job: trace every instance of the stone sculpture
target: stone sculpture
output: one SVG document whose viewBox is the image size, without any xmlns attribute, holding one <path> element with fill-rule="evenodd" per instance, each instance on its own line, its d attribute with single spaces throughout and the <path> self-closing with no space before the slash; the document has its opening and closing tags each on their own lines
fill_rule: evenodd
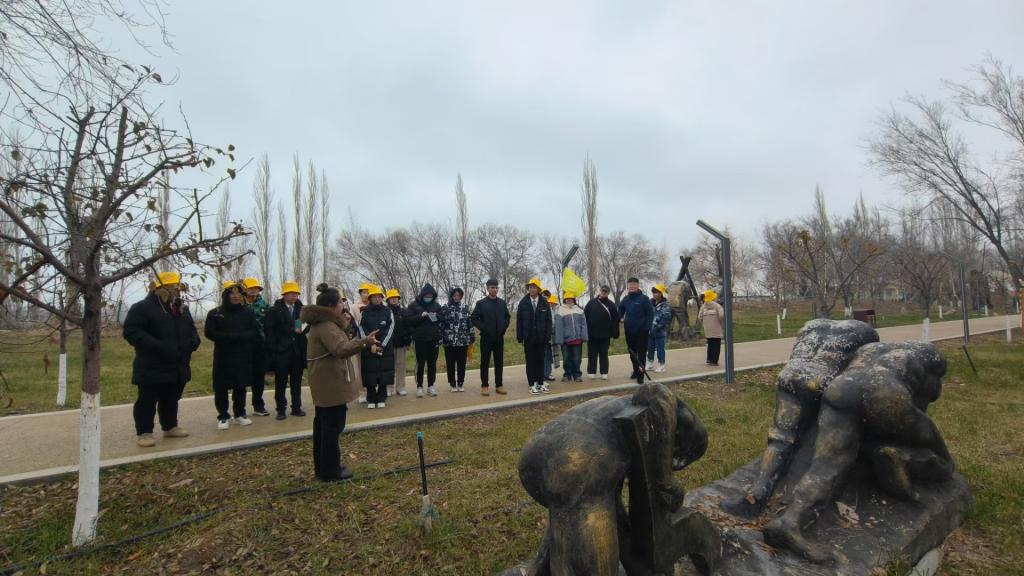
<svg viewBox="0 0 1024 576">
<path fill-rule="evenodd" d="M 684 489 L 671 475 L 701 457 L 707 448 L 707 433 L 701 421 L 682 401 L 660 383 L 642 384 L 632 396 L 596 398 L 571 409 L 541 427 L 524 446 L 519 465 L 520 478 L 529 495 L 549 510 L 549 524 L 538 554 L 529 564 L 509 570 L 505 575 L 616 576 L 623 570 L 630 576 L 672 573 L 676 560 L 688 555 L 705 574 L 712 569 L 722 551 L 717 531 L 703 515 L 683 507 Z M 629 511 L 624 507 L 622 491 L 627 478 L 629 485 Z"/>
</svg>

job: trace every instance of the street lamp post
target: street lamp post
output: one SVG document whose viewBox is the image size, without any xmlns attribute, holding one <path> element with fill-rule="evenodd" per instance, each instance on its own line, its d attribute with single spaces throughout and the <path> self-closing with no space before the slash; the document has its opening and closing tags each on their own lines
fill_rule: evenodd
<svg viewBox="0 0 1024 576">
<path fill-rule="evenodd" d="M 730 384 L 735 383 L 735 371 L 733 337 L 732 313 L 731 242 L 729 237 L 708 224 L 702 220 L 698 220 L 697 225 L 719 240 L 721 245 L 722 257 L 722 287 L 724 301 L 723 305 L 725 314 L 723 336 L 725 347 L 725 383 Z"/>
</svg>

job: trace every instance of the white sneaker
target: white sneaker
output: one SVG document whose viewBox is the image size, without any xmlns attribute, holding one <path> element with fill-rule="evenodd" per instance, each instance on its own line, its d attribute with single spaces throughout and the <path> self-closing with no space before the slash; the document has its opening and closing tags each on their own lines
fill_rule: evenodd
<svg viewBox="0 0 1024 576">
<path fill-rule="evenodd" d="M 397 394 L 400 396 L 405 396 L 407 395 L 407 391 L 403 389 L 403 390 L 398 391 Z"/>
<path fill-rule="evenodd" d="M 365 404 L 367 401 L 365 396 L 360 396 L 358 399 L 358 403 L 363 404 Z"/>
<path fill-rule="evenodd" d="M 231 423 L 241 426 L 248 426 L 253 424 L 252 420 L 244 416 L 242 417 L 236 418 L 231 421 Z"/>
<path fill-rule="evenodd" d="M 378 403 L 377 406 L 378 409 L 382 409 L 386 407 L 386 404 L 384 403 Z"/>
<path fill-rule="evenodd" d="M 225 430 L 229 429 L 229 420 L 225 419 L 223 420 L 219 420 L 217 426 L 218 430 Z"/>
<path fill-rule="evenodd" d="M 388 389 L 388 396 L 391 397 L 395 395 L 395 390 L 393 386 L 389 386 Z"/>
<path fill-rule="evenodd" d="M 416 396 L 418 398 L 422 398 L 424 397 L 424 393 L 423 388 L 419 387 L 418 389 L 417 387 Z"/>
<path fill-rule="evenodd" d="M 450 392 L 453 393 L 457 392 L 458 390 L 456 386 L 452 385 L 450 385 Z"/>
<path fill-rule="evenodd" d="M 544 393 L 548 393 L 551 391 L 550 390 L 549 386 L 545 383 L 540 385 L 540 392 Z"/>
<path fill-rule="evenodd" d="M 599 377 L 603 380 L 608 380 L 608 374 L 603 374 Z"/>
<path fill-rule="evenodd" d="M 590 380 L 592 380 L 596 379 L 596 375 L 594 374 L 587 374 L 587 378 Z"/>
<path fill-rule="evenodd" d="M 656 373 L 664 373 L 666 369 L 666 366 L 662 364 L 663 365 L 659 365 L 655 370 Z"/>
<path fill-rule="evenodd" d="M 377 404 L 373 403 L 368 403 L 367 406 L 368 409 L 375 409 L 377 406 Z"/>
<path fill-rule="evenodd" d="M 458 392 L 464 392 L 464 389 L 462 385 L 457 385 L 456 390 Z"/>
<path fill-rule="evenodd" d="M 530 387 L 530 393 L 533 394 L 539 394 L 541 393 L 540 386 L 539 386 L 535 384 Z"/>
<path fill-rule="evenodd" d="M 648 360 L 646 364 L 646 370 L 651 370 L 654 368 L 654 364 L 653 361 Z"/>
<path fill-rule="evenodd" d="M 438 395 L 436 390 L 434 386 L 429 386 L 428 388 L 428 392 L 429 396 L 434 397 Z"/>
</svg>

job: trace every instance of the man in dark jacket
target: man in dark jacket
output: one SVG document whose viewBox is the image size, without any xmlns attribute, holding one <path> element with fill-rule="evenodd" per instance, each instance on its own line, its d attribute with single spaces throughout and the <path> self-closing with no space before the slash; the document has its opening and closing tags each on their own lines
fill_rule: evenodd
<svg viewBox="0 0 1024 576">
<path fill-rule="evenodd" d="M 531 394 L 549 393 L 549 388 L 545 380 L 544 369 L 544 359 L 545 349 L 549 344 L 553 324 L 550 306 L 546 300 L 540 295 L 541 287 L 539 279 L 533 278 L 527 284 L 527 295 L 520 300 L 517 309 L 517 318 L 516 337 L 518 342 L 524 345 L 526 364 L 526 370 Z"/>
<path fill-rule="evenodd" d="M 401 305 L 401 293 L 396 289 L 389 289 L 386 294 L 388 308 L 392 311 L 395 319 L 394 334 L 392 338 L 394 362 L 395 384 L 389 391 L 389 395 L 405 396 L 407 394 L 405 389 L 406 375 L 406 358 L 407 350 L 412 341 L 404 321 L 405 310 Z"/>
<path fill-rule="evenodd" d="M 431 284 L 427 283 L 423 287 L 414 302 L 409 305 L 405 318 L 415 349 L 416 365 L 417 398 L 424 397 L 423 385 L 424 371 L 426 371 L 429 396 L 438 396 L 435 387 L 437 363 L 441 338 L 440 317 L 441 307 L 436 301 L 437 293 Z"/>
<path fill-rule="evenodd" d="M 282 298 L 277 300 L 267 314 L 265 326 L 265 334 L 270 361 L 275 373 L 275 400 L 278 420 L 285 420 L 288 405 L 286 393 L 290 387 L 291 399 L 291 415 L 296 416 L 306 416 L 302 408 L 302 380 L 306 362 L 306 347 L 307 343 L 306 330 L 302 329 L 300 317 L 303 304 L 299 298 L 300 290 L 297 282 L 285 282 L 282 287 Z"/>
<path fill-rule="evenodd" d="M 151 447 L 155 445 L 153 435 L 154 417 L 158 416 L 165 437 L 186 437 L 189 433 L 178 426 L 178 403 L 187 382 L 191 380 L 190 363 L 191 355 L 200 345 L 199 336 L 188 308 L 181 303 L 179 290 L 180 276 L 173 272 L 161 273 L 151 292 L 128 310 L 123 329 L 123 336 L 135 350 L 132 383 L 138 387 L 138 395 L 133 410 L 138 446 Z"/>
<path fill-rule="evenodd" d="M 627 294 L 619 305 L 619 313 L 623 320 L 623 328 L 633 370 L 630 378 L 636 379 L 639 384 L 643 384 L 644 378 L 644 365 L 643 356 L 646 352 L 648 335 L 653 322 L 654 314 L 653 306 L 649 298 L 640 291 L 638 278 L 632 277 L 627 280 Z"/>
<path fill-rule="evenodd" d="M 495 392 L 502 395 L 508 393 L 504 390 L 502 377 L 503 369 L 503 352 L 504 336 L 509 326 L 510 316 L 506 302 L 497 296 L 499 287 L 497 279 L 491 278 L 486 281 L 486 297 L 477 301 L 471 316 L 472 323 L 480 333 L 480 366 L 481 392 L 485 397 L 490 394 L 488 381 L 490 361 L 493 354 L 494 368 Z"/>
<path fill-rule="evenodd" d="M 254 346 L 262 346 L 263 336 L 259 329 L 255 314 L 245 303 L 242 285 L 233 281 L 227 281 L 222 287 L 222 304 L 208 313 L 204 327 L 204 335 L 214 343 L 213 372 L 214 401 L 218 416 L 218 429 L 227 430 L 231 424 L 246 426 L 253 424 L 246 414 L 246 388 L 252 384 L 253 361 L 252 354 Z M 231 396 L 231 414 L 228 402 L 229 392 Z"/>
<path fill-rule="evenodd" d="M 615 304 L 608 298 L 610 291 L 609 286 L 601 286 L 598 296 L 590 300 L 584 309 L 589 337 L 588 344 L 588 351 L 587 374 L 589 379 L 595 379 L 599 367 L 601 379 L 608 380 L 609 360 L 608 353 L 611 339 L 619 338 L 619 315 Z"/>
<path fill-rule="evenodd" d="M 368 291 L 368 305 L 363 309 L 360 320 L 360 326 L 362 334 L 376 333 L 380 340 L 379 346 L 363 348 L 360 365 L 363 385 L 366 389 L 367 409 L 382 409 L 386 407 L 389 386 L 393 386 L 395 374 L 393 337 L 394 339 L 396 320 L 400 321 L 401 316 L 396 317 L 391 309 L 383 303 L 384 291 L 378 286 L 374 285 Z"/>
</svg>

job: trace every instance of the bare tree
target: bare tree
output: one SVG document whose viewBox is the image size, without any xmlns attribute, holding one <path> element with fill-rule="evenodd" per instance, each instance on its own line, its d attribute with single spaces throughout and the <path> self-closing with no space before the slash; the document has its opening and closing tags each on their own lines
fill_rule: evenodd
<svg viewBox="0 0 1024 576">
<path fill-rule="evenodd" d="M 271 174 L 269 157 L 265 152 L 257 166 L 256 178 L 254 184 L 254 204 L 252 217 L 254 229 L 254 236 L 260 279 L 264 283 L 267 297 L 272 298 L 272 291 L 269 285 L 271 281 L 270 275 L 273 240 L 273 224 L 271 216 L 274 204 L 274 195 L 271 185 Z"/>
<path fill-rule="evenodd" d="M 321 265 L 321 281 L 327 283 L 328 279 L 330 244 L 330 239 L 332 231 L 330 218 L 331 196 L 328 180 L 325 171 L 321 171 L 320 194 L 320 243 Z"/>
<path fill-rule="evenodd" d="M 277 256 L 278 286 L 291 279 L 288 263 L 289 245 L 289 238 L 286 213 L 283 203 L 279 202 L 277 208 L 278 219 L 277 226 Z"/>
<path fill-rule="evenodd" d="M 987 168 L 973 158 L 963 136 L 955 127 L 947 106 L 941 102 L 908 96 L 904 103 L 912 110 L 909 115 L 894 109 L 881 120 L 880 133 L 871 144 L 873 162 L 886 174 L 895 177 L 910 194 L 921 199 L 923 204 L 936 203 L 949 207 L 953 219 L 973 227 L 989 242 L 1005 265 L 1017 289 L 1024 288 L 1024 272 L 1020 253 L 1011 252 L 1010 243 L 1019 237 L 1022 224 L 1016 220 L 1017 208 L 1024 192 L 1020 184 L 1024 150 L 1024 78 L 1014 75 L 1009 67 L 990 57 L 976 71 L 979 78 L 972 84 L 949 84 L 962 120 L 977 128 L 994 130 L 1009 141 L 1013 149 L 1008 158 L 995 158 Z"/>
<path fill-rule="evenodd" d="M 476 282 L 470 287 L 469 272 L 469 264 L 470 260 L 469 249 L 469 224 L 467 200 L 463 185 L 463 181 L 459 172 L 456 182 L 455 189 L 457 211 L 456 234 L 456 240 L 458 248 L 459 268 L 460 266 L 459 276 L 462 288 L 467 291 L 467 302 L 473 301 L 473 294 L 476 290 Z"/>
<path fill-rule="evenodd" d="M 508 225 L 498 225 L 487 223 L 474 230 L 473 237 L 474 258 L 481 270 L 488 276 L 498 279 L 506 295 L 506 301 L 513 308 L 518 300 L 517 296 L 522 293 L 523 288 L 533 272 L 532 255 L 534 251 L 535 239 L 531 232 Z"/>
<path fill-rule="evenodd" d="M 611 295 L 617 304 L 625 291 L 628 278 L 634 276 L 645 282 L 656 281 L 660 279 L 667 258 L 663 250 L 655 247 L 645 238 L 639 235 L 627 236 L 624 232 L 618 231 L 606 236 L 601 236 L 601 274 L 604 283 L 611 287 Z"/>
<path fill-rule="evenodd" d="M 316 282 L 320 253 L 318 246 L 320 239 L 320 221 L 317 208 L 320 200 L 319 185 L 320 183 L 314 162 L 309 161 L 306 182 L 306 197 L 302 207 L 303 235 L 295 238 L 308 238 L 308 244 L 304 247 L 303 272 L 305 294 L 313 295 Z"/>
<path fill-rule="evenodd" d="M 598 187 L 596 169 L 588 154 L 584 162 L 583 181 L 581 185 L 581 198 L 583 207 L 582 220 L 584 251 L 586 258 L 587 281 L 591 298 L 597 294 L 600 254 L 600 247 L 598 229 L 598 214 L 597 199 Z"/>
<path fill-rule="evenodd" d="M 900 233 L 889 252 L 889 257 L 897 268 L 903 281 L 914 293 L 922 308 L 925 317 L 929 317 L 932 304 L 938 297 L 941 284 L 948 272 L 949 264 L 948 259 L 939 249 L 933 233 L 934 226 L 920 218 L 920 210 L 908 209 L 901 212 L 900 223 Z"/>
<path fill-rule="evenodd" d="M 303 201 L 302 170 L 298 154 L 296 153 L 293 158 L 292 193 L 292 208 L 294 216 L 292 270 L 292 279 L 303 286 L 308 282 L 305 276 L 305 256 L 307 252 L 302 248 L 302 239 L 306 237 L 306 232 L 303 227 Z"/>
<path fill-rule="evenodd" d="M 232 209 L 231 205 L 230 188 L 229 184 L 225 183 L 222 191 L 217 213 L 216 222 L 216 232 L 217 236 L 224 236 L 228 234 L 232 227 L 231 214 Z M 219 292 L 223 283 L 231 277 L 232 271 L 229 266 L 219 266 L 215 268 L 216 278 L 216 291 Z"/>
<path fill-rule="evenodd" d="M 575 242 L 575 239 L 551 234 L 543 234 L 539 240 L 539 255 L 538 262 L 546 274 L 550 274 L 553 279 L 554 291 L 561 298 L 562 290 L 562 278 L 563 272 L 562 261 Z"/>
</svg>

